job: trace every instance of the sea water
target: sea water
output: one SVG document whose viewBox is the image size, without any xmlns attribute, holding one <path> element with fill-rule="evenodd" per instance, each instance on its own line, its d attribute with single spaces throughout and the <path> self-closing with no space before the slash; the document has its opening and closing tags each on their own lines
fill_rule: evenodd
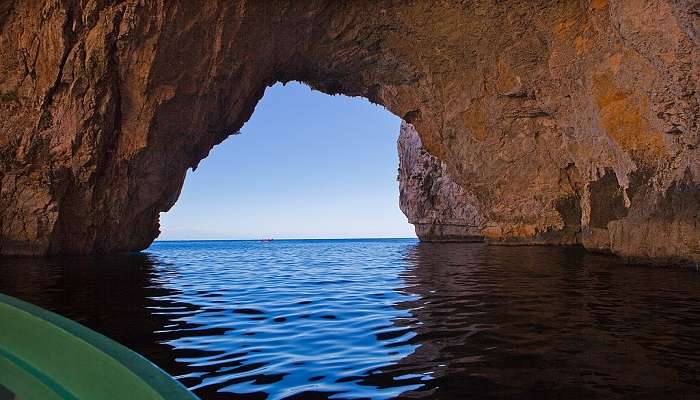
<svg viewBox="0 0 700 400">
<path fill-rule="evenodd" d="M 453 399 L 700 398 L 700 274 L 690 269 L 630 266 L 613 257 L 591 254 L 574 247 L 498 247 L 475 243 L 429 244 L 410 239 L 369 239 L 361 240 L 314 240 L 157 242 L 141 253 L 114 256 L 0 260 L 0 292 L 15 296 L 78 321 L 139 352 L 176 377 L 203 399 L 353 399 L 426 398 Z"/>
</svg>

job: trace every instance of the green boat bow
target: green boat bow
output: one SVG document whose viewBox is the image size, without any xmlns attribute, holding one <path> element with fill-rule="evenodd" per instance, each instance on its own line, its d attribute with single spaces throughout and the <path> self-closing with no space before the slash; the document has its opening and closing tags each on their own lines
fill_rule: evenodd
<svg viewBox="0 0 700 400">
<path fill-rule="evenodd" d="M 110 339 L 75 322 L 15 298 L 0 294 L 0 400 L 16 398 L 22 400 L 82 399 L 177 400 L 197 400 L 196 396 L 162 370 L 143 357 Z"/>
</svg>

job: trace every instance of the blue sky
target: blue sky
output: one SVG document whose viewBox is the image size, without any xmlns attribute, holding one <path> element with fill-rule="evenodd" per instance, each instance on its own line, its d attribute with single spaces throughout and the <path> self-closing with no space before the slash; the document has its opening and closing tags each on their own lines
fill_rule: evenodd
<svg viewBox="0 0 700 400">
<path fill-rule="evenodd" d="M 286 85 L 278 84 L 268 89 L 251 118 L 243 127 L 240 135 L 233 136 L 214 148 L 194 172 L 189 171 L 179 200 L 169 212 L 161 214 L 161 240 L 202 239 L 257 239 L 265 237 L 284 238 L 415 237 L 412 227 L 398 208 L 397 155 L 396 144 L 401 120 L 383 108 L 361 98 L 328 95 L 315 91 L 300 83 L 293 82 Z"/>
</svg>

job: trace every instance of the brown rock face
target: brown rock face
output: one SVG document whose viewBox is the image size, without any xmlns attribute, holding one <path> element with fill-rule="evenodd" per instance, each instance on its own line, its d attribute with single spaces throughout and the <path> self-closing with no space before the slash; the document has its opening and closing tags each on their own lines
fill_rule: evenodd
<svg viewBox="0 0 700 400">
<path fill-rule="evenodd" d="M 411 124 L 402 121 L 398 143 L 399 160 L 400 206 L 410 223 L 414 224 L 417 234 L 422 241 L 484 241 L 481 230 L 484 223 L 483 212 L 480 208 L 478 199 L 455 182 L 448 172 L 446 164 L 428 153 L 423 147 L 418 133 Z"/>
<path fill-rule="evenodd" d="M 6 0 L 0 3 L 0 254 L 92 253 L 143 249 L 158 235 L 158 214 L 169 209 L 177 199 L 187 168 L 194 168 L 212 147 L 240 128 L 250 116 L 265 87 L 279 81 L 300 80 L 323 92 L 368 97 L 414 125 L 426 150 L 443 162 L 439 169 L 425 168 L 428 177 L 447 173 L 461 191 L 447 184 L 430 203 L 419 200 L 420 194 L 404 193 L 410 206 L 403 208 L 435 238 L 478 234 L 489 239 L 536 243 L 576 243 L 628 257 L 663 262 L 700 259 L 700 72 L 700 3 L 691 0 L 403 2 L 383 1 L 185 1 Z M 403 187 L 412 188 L 422 179 L 417 175 Z"/>
</svg>

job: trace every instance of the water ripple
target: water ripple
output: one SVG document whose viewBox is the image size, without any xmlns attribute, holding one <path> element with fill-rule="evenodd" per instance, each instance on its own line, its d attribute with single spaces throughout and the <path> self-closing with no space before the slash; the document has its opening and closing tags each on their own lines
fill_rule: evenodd
<svg viewBox="0 0 700 400">
<path fill-rule="evenodd" d="M 700 275 L 692 270 L 628 267 L 611 257 L 589 254 L 575 248 L 491 247 L 480 244 L 420 244 L 412 240 L 309 241 L 239 242 L 159 242 L 143 254 L 86 258 L 18 259 L 0 261 L 0 290 L 77 320 L 144 354 L 205 399 L 243 398 L 262 399 L 517 398 L 521 399 L 562 398 L 698 398 L 700 391 Z"/>
</svg>

